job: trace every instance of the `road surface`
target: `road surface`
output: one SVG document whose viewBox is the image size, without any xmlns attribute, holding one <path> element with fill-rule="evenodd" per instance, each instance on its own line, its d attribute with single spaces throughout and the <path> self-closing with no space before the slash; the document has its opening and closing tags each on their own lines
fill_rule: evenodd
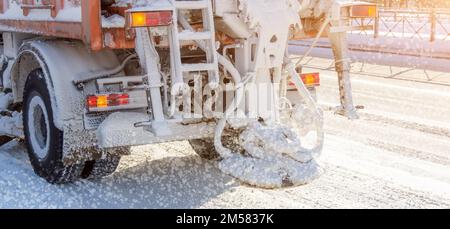
<svg viewBox="0 0 450 229">
<path fill-rule="evenodd" d="M 34 174 L 28 160 L 22 143 L 12 142 L 0 148 L 0 208 L 450 208 L 450 86 L 428 84 L 352 74 L 356 104 L 364 106 L 360 120 L 351 121 L 333 114 L 332 107 L 338 104 L 336 73 L 321 69 L 322 85 L 319 92 L 319 101 L 325 112 L 326 143 L 320 162 L 325 172 L 320 178 L 305 186 L 276 190 L 267 190 L 248 187 L 221 173 L 212 162 L 201 160 L 186 142 L 182 142 L 133 148 L 133 156 L 123 158 L 117 173 L 100 181 L 81 181 L 70 185 L 56 186 L 48 184 Z M 311 68 L 304 71 L 317 71 Z"/>
</svg>

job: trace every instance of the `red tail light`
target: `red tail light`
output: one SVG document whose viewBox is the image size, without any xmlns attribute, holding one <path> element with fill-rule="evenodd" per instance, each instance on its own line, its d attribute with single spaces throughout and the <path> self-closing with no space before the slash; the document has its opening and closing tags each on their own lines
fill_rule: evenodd
<svg viewBox="0 0 450 229">
<path fill-rule="evenodd" d="M 96 95 L 88 96 L 87 101 L 87 103 L 88 109 L 97 108 L 105 108 L 124 105 L 128 105 L 130 103 L 128 94 L 111 94 L 107 95 Z"/>
<path fill-rule="evenodd" d="M 301 77 L 304 84 L 308 87 L 316 86 L 320 86 L 320 74 L 318 73 L 307 73 L 305 74 L 301 74 Z"/>
<path fill-rule="evenodd" d="M 113 106 L 128 105 L 129 103 L 129 95 L 127 94 L 112 94 L 108 96 L 108 106 Z"/>
<path fill-rule="evenodd" d="M 299 75 L 301 78 L 303 83 L 304 83 L 306 87 L 313 87 L 320 86 L 320 73 L 307 73 Z M 289 86 L 294 87 L 295 87 L 295 84 L 293 82 L 289 82 Z"/>
<path fill-rule="evenodd" d="M 133 12 L 129 13 L 128 20 L 128 27 L 134 27 L 132 28 L 141 27 L 151 27 L 166 26 L 171 24 L 172 22 L 172 11 L 158 11 L 156 12 Z"/>
</svg>

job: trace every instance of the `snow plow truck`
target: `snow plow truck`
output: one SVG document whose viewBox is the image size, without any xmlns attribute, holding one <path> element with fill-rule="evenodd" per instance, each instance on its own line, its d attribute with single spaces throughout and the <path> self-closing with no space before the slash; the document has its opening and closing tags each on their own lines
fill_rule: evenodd
<svg viewBox="0 0 450 229">
<path fill-rule="evenodd" d="M 299 72 L 300 66 L 290 59 L 287 52 L 288 40 L 328 36 L 332 41 L 341 92 L 341 114 L 351 117 L 357 116 L 352 102 L 346 42 L 346 32 L 353 27 L 349 21 L 352 17 L 373 17 L 376 13 L 376 6 L 359 2 L 291 0 L 12 0 L 0 0 L 1 66 L 0 79 L 0 145 L 15 138 L 24 140 L 31 164 L 36 174 L 53 184 L 62 184 L 84 179 L 97 179 L 112 174 L 116 169 L 122 156 L 128 155 L 132 146 L 178 141 L 189 141 L 195 151 L 202 157 L 216 160 L 220 170 L 250 185 L 267 188 L 274 188 L 305 184 L 320 176 L 320 169 L 315 160 L 321 153 L 324 139 L 322 114 L 310 92 L 319 84 L 319 76 L 315 74 L 303 75 Z M 301 102 L 294 103 L 286 97 L 288 84 L 294 85 Z"/>
</svg>

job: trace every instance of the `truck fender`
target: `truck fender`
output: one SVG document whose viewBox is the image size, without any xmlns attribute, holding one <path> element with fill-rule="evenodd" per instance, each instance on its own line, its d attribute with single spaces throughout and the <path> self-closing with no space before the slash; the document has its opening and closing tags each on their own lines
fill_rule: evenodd
<svg viewBox="0 0 450 229">
<path fill-rule="evenodd" d="M 30 72 L 38 68 L 43 70 L 51 100 L 53 110 L 54 124 L 57 128 L 64 131 L 65 123 L 71 120 L 81 120 L 85 105 L 83 91 L 79 90 L 73 83 L 74 80 L 82 76 L 88 75 L 91 73 L 111 69 L 119 65 L 119 62 L 115 53 L 111 50 L 106 50 L 98 52 L 91 52 L 85 45 L 78 41 L 56 40 L 32 40 L 24 43 L 19 50 L 19 54 L 14 63 L 11 70 L 11 84 L 15 102 L 19 103 L 23 101 L 23 94 L 25 83 Z"/>
</svg>

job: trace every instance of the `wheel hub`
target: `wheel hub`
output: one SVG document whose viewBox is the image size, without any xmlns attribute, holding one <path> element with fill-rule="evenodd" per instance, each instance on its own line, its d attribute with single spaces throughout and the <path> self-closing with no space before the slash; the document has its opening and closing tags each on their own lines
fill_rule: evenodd
<svg viewBox="0 0 450 229">
<path fill-rule="evenodd" d="M 42 160 L 47 156 L 49 147 L 49 141 L 50 139 L 48 135 L 49 133 L 49 123 L 47 111 L 44 102 L 41 97 L 36 95 L 31 99 L 29 106 L 28 121 L 29 133 L 32 147 L 37 157 Z"/>
</svg>

